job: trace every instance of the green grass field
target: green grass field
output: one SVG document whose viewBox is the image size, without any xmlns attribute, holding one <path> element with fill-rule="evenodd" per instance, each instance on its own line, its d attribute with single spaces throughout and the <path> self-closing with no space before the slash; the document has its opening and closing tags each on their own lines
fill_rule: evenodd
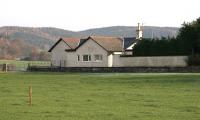
<svg viewBox="0 0 200 120">
<path fill-rule="evenodd" d="M 0 120 L 200 120 L 200 73 L 192 74 L 193 73 L 181 74 L 136 74 L 124 73 L 104 74 L 68 73 L 0 73 Z M 32 85 L 33 91 L 33 106 L 28 106 L 28 89 L 29 85 Z"/>
</svg>

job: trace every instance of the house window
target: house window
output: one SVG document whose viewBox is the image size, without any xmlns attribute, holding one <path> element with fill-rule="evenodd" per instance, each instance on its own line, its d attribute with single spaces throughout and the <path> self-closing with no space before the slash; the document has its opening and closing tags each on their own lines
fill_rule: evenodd
<svg viewBox="0 0 200 120">
<path fill-rule="evenodd" d="M 103 60 L 103 56 L 99 54 L 95 55 L 94 56 L 94 61 L 98 62 Z"/>
<path fill-rule="evenodd" d="M 80 55 L 77 55 L 77 61 L 80 61 Z"/>
<path fill-rule="evenodd" d="M 91 61 L 91 55 L 83 55 L 83 61 Z"/>
</svg>

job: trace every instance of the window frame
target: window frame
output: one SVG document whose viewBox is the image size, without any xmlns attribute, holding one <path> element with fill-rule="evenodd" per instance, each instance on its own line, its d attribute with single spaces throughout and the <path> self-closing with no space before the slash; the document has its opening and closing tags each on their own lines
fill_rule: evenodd
<svg viewBox="0 0 200 120">
<path fill-rule="evenodd" d="M 95 54 L 94 57 L 94 61 L 97 62 L 102 62 L 103 60 L 103 55 L 101 54 Z M 98 56 L 98 59 L 96 59 L 96 56 Z M 100 58 L 102 59 L 99 59 Z"/>
<path fill-rule="evenodd" d="M 91 59 L 91 55 L 89 54 L 85 54 L 83 55 L 82 56 L 82 61 L 85 62 L 91 62 L 92 60 Z M 84 56 L 87 56 L 87 61 L 84 60 Z"/>
<path fill-rule="evenodd" d="M 80 62 L 81 61 L 80 56 L 78 53 L 77 57 L 77 61 Z"/>
</svg>

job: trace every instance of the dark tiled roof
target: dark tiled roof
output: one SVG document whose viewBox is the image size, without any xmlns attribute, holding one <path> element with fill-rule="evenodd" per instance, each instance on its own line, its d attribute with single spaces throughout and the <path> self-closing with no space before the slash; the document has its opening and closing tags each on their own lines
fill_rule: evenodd
<svg viewBox="0 0 200 120">
<path fill-rule="evenodd" d="M 132 44 L 136 42 L 136 38 L 134 37 L 126 37 L 128 38 L 124 38 L 124 49 L 126 49 L 132 45 Z"/>
<path fill-rule="evenodd" d="M 80 39 L 80 41 L 77 47 L 76 48 L 76 49 L 83 44 L 85 44 L 83 43 L 87 41 L 87 37 L 86 39 Z"/>
</svg>

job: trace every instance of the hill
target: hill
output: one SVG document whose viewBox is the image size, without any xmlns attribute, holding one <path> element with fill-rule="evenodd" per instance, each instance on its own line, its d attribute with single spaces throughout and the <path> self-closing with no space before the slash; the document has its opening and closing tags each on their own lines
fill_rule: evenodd
<svg viewBox="0 0 200 120">
<path fill-rule="evenodd" d="M 84 35 L 100 35 L 109 36 L 126 37 L 135 37 L 136 26 L 131 27 L 129 26 L 115 26 L 111 27 L 108 27 L 92 29 L 82 31 L 78 32 Z M 148 26 L 144 26 L 143 29 L 144 37 L 146 38 L 150 38 L 155 37 L 153 38 L 169 37 L 167 36 L 171 37 L 175 37 L 176 36 L 178 32 L 178 28 L 174 27 L 160 27 Z"/>
</svg>

